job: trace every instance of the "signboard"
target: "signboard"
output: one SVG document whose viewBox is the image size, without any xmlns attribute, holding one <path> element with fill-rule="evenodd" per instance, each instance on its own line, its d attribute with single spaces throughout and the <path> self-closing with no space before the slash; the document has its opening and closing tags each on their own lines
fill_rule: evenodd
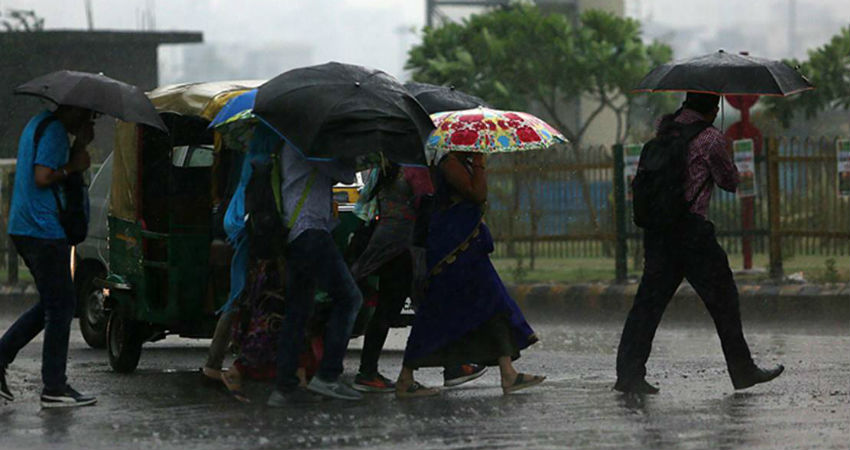
<svg viewBox="0 0 850 450">
<path fill-rule="evenodd" d="M 734 161 L 739 173 L 740 181 L 737 190 L 737 194 L 738 198 L 754 197 L 757 191 L 755 173 L 754 148 L 754 143 L 752 139 L 742 139 L 733 141 L 733 149 Z"/>
<path fill-rule="evenodd" d="M 632 193 L 632 182 L 636 175 L 638 166 L 639 159 L 642 148 L 642 144 L 628 144 L 624 146 L 624 172 L 627 195 L 627 199 L 631 200 L 633 196 Z"/>
<path fill-rule="evenodd" d="M 850 196 L 850 139 L 841 139 L 837 141 L 837 173 L 839 194 L 842 196 Z"/>
</svg>

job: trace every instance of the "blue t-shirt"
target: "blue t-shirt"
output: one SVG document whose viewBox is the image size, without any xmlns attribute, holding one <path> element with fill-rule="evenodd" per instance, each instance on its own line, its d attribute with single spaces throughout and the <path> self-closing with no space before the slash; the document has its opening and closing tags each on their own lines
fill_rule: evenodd
<svg viewBox="0 0 850 450">
<path fill-rule="evenodd" d="M 19 141 L 17 164 L 7 232 L 12 235 L 18 235 L 46 239 L 64 239 L 66 236 L 58 218 L 58 207 L 51 187 L 39 188 L 34 182 L 34 165 L 41 165 L 55 170 L 66 164 L 69 158 L 70 146 L 67 133 L 61 122 L 56 120 L 49 124 L 40 138 L 37 154 L 34 155 L 33 143 L 34 135 L 39 123 L 52 115 L 51 111 L 44 111 L 29 121 L 24 130 Z"/>
</svg>

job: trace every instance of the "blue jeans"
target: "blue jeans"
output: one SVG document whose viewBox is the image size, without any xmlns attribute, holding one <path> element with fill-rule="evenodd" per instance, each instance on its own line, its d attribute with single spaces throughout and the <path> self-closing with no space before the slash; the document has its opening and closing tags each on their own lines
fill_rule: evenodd
<svg viewBox="0 0 850 450">
<path fill-rule="evenodd" d="M 42 356 L 42 378 L 46 390 L 63 390 L 66 385 L 66 369 L 70 329 L 75 309 L 76 297 L 70 271 L 70 247 L 64 239 L 56 240 L 13 235 L 11 237 L 17 251 L 24 260 L 34 279 L 40 296 L 39 302 L 19 317 L 0 339 L 0 366 L 6 367 L 14 360 L 19 351 L 43 330 L 45 331 Z"/>
<path fill-rule="evenodd" d="M 286 253 L 286 307 L 280 333 L 277 360 L 277 388 L 283 391 L 290 391 L 296 388 L 299 381 L 296 375 L 299 354 L 304 347 L 305 326 L 313 311 L 315 286 L 328 293 L 333 302 L 332 310 L 326 327 L 324 341 L 324 353 L 317 375 L 323 381 L 336 381 L 343 371 L 343 362 L 356 316 L 362 304 L 362 296 L 343 258 L 329 233 L 319 229 L 310 229 L 303 232 L 289 244 Z"/>
</svg>

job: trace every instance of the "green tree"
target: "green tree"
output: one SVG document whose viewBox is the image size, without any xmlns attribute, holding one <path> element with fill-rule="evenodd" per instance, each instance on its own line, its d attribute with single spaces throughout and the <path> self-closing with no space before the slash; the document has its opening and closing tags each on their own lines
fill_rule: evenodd
<svg viewBox="0 0 850 450">
<path fill-rule="evenodd" d="M 812 118 L 822 111 L 830 109 L 850 109 L 850 27 L 844 27 L 823 46 L 808 51 L 808 61 L 802 62 L 795 59 L 784 61 L 792 67 L 799 67 L 800 72 L 806 76 L 817 89 L 787 98 L 765 98 L 765 105 L 769 115 L 779 120 L 784 127 L 790 126 L 792 119 L 799 114 L 804 114 L 806 118 Z"/>
<path fill-rule="evenodd" d="M 616 141 L 620 143 L 626 140 L 632 128 L 633 110 L 636 106 L 653 109 L 663 97 L 631 95 L 630 91 L 652 67 L 670 60 L 672 52 L 669 46 L 655 42 L 646 45 L 642 40 L 639 21 L 598 10 L 589 10 L 574 19 L 562 14 L 547 14 L 527 3 L 516 3 L 507 7 L 472 16 L 461 23 L 449 23 L 437 28 L 425 28 L 421 44 L 411 49 L 406 67 L 411 71 L 416 81 L 451 85 L 482 98 L 498 108 L 537 111 L 567 137 L 572 155 L 582 161 L 583 141 L 590 126 L 607 108 L 616 114 Z M 584 201 L 590 213 L 593 227 L 599 232 L 599 225 L 583 171 L 576 174 L 584 188 Z M 582 101 L 591 108 L 585 116 L 575 118 L 575 101 Z"/>
<path fill-rule="evenodd" d="M 482 97 L 497 107 L 513 109 L 532 109 L 538 105 L 558 129 L 578 148 L 590 124 L 608 107 L 617 115 L 617 141 L 622 142 L 627 136 L 631 127 L 629 112 L 637 98 L 629 92 L 652 67 L 670 60 L 672 52 L 669 46 L 655 42 L 647 45 L 642 41 L 639 21 L 598 10 L 589 10 L 581 14 L 576 27 L 570 17 L 560 14 L 545 14 L 533 5 L 518 3 L 512 6 L 473 16 L 463 21 L 425 30 L 422 44 L 411 49 L 407 66 L 412 71 L 414 80 L 439 84 L 453 84 L 457 88 Z M 577 122 L 568 120 L 564 106 L 580 98 L 588 99 L 593 108 L 587 117 Z"/>
</svg>

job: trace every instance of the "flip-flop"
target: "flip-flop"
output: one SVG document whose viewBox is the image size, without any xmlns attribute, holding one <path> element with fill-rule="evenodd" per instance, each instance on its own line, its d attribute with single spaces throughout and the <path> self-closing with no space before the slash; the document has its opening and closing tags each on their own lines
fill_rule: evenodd
<svg viewBox="0 0 850 450">
<path fill-rule="evenodd" d="M 221 376 L 221 380 L 230 394 L 237 400 L 244 403 L 249 403 L 250 399 L 246 396 L 242 390 L 241 380 L 231 374 L 227 372 L 222 372 Z"/>
<path fill-rule="evenodd" d="M 412 398 L 419 398 L 439 395 L 439 390 L 434 388 L 429 388 L 414 380 L 406 389 L 396 389 L 395 394 L 398 399 Z"/>
<path fill-rule="evenodd" d="M 503 393 L 508 394 L 527 388 L 537 385 L 543 382 L 547 378 L 544 376 L 538 376 L 519 373 L 516 378 L 514 382 L 509 386 L 503 388 Z"/>
<path fill-rule="evenodd" d="M 219 381 L 224 371 L 208 367 L 202 367 L 200 370 L 205 377 L 211 380 Z"/>
</svg>

